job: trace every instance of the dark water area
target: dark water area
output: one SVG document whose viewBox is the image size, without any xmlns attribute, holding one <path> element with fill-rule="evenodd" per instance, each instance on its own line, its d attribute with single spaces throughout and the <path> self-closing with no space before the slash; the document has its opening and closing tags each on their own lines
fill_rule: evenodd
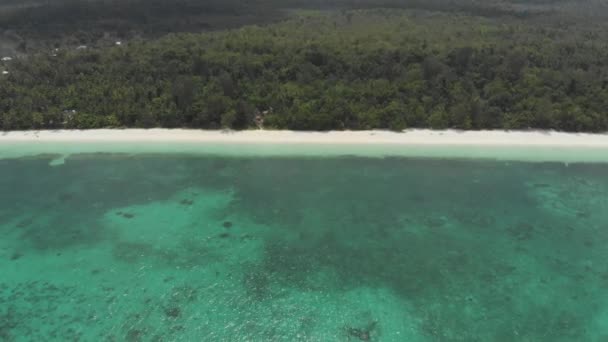
<svg viewBox="0 0 608 342">
<path fill-rule="evenodd" d="M 48 166 L 53 156 L 0 160 L 0 341 L 80 340 L 85 341 L 604 341 L 608 339 L 608 164 L 525 163 L 498 161 L 399 158 L 373 158 L 219 157 L 215 156 L 90 154 L 70 156 L 62 166 Z"/>
</svg>

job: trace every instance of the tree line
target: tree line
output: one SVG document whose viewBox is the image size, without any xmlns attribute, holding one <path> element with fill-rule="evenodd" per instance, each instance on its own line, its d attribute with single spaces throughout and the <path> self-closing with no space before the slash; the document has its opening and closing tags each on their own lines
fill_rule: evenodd
<svg viewBox="0 0 608 342">
<path fill-rule="evenodd" d="M 124 45 L 106 49 L 60 50 L 53 54 L 43 53 L 7 62 L 8 75 L 0 75 L 0 128 L 4 130 L 29 129 L 128 127 L 252 128 L 262 125 L 267 128 L 304 130 L 437 128 L 482 129 L 555 129 L 567 131 L 604 131 L 608 129 L 608 31 L 602 26 L 536 25 L 528 20 L 513 18 L 495 20 L 464 14 L 443 14 L 421 11 L 372 9 L 328 12 L 304 12 L 286 21 L 262 27 L 248 26 L 239 29 L 197 34 L 186 33 L 172 34 L 155 41 L 131 41 Z"/>
</svg>

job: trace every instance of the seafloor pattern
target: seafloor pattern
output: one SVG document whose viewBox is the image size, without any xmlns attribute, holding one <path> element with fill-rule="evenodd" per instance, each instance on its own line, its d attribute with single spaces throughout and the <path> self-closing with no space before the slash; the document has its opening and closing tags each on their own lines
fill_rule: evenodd
<svg viewBox="0 0 608 342">
<path fill-rule="evenodd" d="M 165 155 L 72 155 L 64 165 L 48 166 L 53 155 L 0 161 L 0 341 L 564 341 L 607 341 L 608 335 L 608 164 L 514 163 L 487 161 L 391 158 L 232 158 Z"/>
</svg>

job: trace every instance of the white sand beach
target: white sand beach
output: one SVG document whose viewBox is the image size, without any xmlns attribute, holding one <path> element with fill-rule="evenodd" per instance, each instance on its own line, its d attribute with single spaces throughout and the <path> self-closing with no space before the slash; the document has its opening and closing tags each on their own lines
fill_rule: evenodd
<svg viewBox="0 0 608 342">
<path fill-rule="evenodd" d="M 16 131 L 0 133 L 0 143 L 21 141 L 54 142 L 118 142 L 160 142 L 241 143 L 286 143 L 309 144 L 390 144 L 413 145 L 493 145 L 512 146 L 516 145 L 608 147 L 608 134 L 568 133 L 549 131 L 469 131 L 447 130 L 442 131 L 424 130 L 407 130 L 403 132 L 377 131 L 342 131 L 314 132 L 259 130 L 233 131 L 178 129 L 95 129 L 97 130 Z"/>
<path fill-rule="evenodd" d="M 374 131 L 352 131 L 306 132 L 259 130 L 237 131 L 219 131 L 176 129 L 101 129 L 89 130 L 23 131 L 5 132 L 0 134 L 0 158 L 27 156 L 41 154 L 56 154 L 63 155 L 98 152 L 113 153 L 178 153 L 244 155 L 310 155 L 314 156 L 333 155 L 389 156 L 476 158 L 535 161 L 594 162 L 608 162 L 608 134 L 567 133 L 548 131 L 456 131 L 409 130 L 402 132 Z"/>
</svg>

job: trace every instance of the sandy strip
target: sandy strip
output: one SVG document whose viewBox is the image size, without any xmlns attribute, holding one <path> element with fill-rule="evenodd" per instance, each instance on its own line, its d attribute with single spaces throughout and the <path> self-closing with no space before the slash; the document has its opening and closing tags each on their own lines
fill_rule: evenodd
<svg viewBox="0 0 608 342">
<path fill-rule="evenodd" d="M 67 155 L 75 153 L 105 152 L 128 153 L 208 153 L 242 155 L 330 155 L 395 156 L 478 158 L 536 161 L 593 162 L 608 162 L 608 134 L 582 134 L 545 131 L 454 131 L 410 130 L 400 133 L 384 131 L 356 131 L 308 132 L 252 130 L 239 132 L 174 129 L 102 129 L 96 130 L 21 131 L 0 133 L 0 158 L 24 156 L 48 153 Z"/>
<path fill-rule="evenodd" d="M 342 131 L 320 132 L 271 131 L 261 130 L 239 131 L 219 131 L 172 129 L 100 129 L 96 130 L 20 131 L 0 133 L 0 144 L 7 142 L 72 142 L 76 143 L 99 142 L 163 142 L 238 143 L 286 143 L 309 144 L 389 144 L 412 145 L 483 145 L 506 146 L 542 146 L 595 147 L 608 148 L 608 134 L 567 133 L 547 131 L 463 131 L 449 130 L 443 131 L 421 130 L 408 130 L 402 133 L 383 131 Z"/>
</svg>

